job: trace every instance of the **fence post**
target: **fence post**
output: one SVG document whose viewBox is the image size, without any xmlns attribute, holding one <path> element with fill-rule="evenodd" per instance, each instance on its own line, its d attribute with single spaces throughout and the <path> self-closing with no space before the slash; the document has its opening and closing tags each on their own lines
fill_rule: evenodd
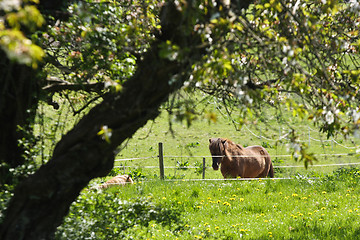
<svg viewBox="0 0 360 240">
<path fill-rule="evenodd" d="M 159 161 L 160 175 L 160 179 L 163 180 L 164 180 L 164 170 L 163 155 L 163 143 L 159 142 Z"/>
<path fill-rule="evenodd" d="M 202 175 L 203 179 L 205 179 L 205 175 L 206 165 L 205 157 L 203 158 L 203 162 Z"/>
</svg>

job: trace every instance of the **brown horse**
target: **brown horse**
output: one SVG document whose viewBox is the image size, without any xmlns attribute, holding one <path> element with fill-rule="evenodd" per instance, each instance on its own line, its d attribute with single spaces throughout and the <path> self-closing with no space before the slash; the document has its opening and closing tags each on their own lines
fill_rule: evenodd
<svg viewBox="0 0 360 240">
<path fill-rule="evenodd" d="M 234 178 L 238 177 L 245 178 L 263 178 L 269 175 L 271 178 L 274 177 L 274 173 L 272 163 L 269 154 L 266 149 L 260 146 L 251 146 L 244 148 L 240 144 L 236 144 L 228 139 L 222 138 L 213 138 L 209 139 L 209 147 L 213 160 L 212 168 L 217 171 L 221 163 L 221 172 L 224 178 Z"/>
<path fill-rule="evenodd" d="M 109 180 L 101 185 L 96 187 L 96 189 L 103 189 L 108 188 L 114 186 L 125 186 L 127 184 L 133 184 L 133 180 L 131 179 L 130 175 L 118 175 L 113 178 Z"/>
</svg>

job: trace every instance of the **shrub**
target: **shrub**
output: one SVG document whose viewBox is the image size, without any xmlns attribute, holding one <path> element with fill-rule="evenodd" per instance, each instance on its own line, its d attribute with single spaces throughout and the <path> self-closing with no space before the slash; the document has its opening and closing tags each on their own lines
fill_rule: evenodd
<svg viewBox="0 0 360 240">
<path fill-rule="evenodd" d="M 6 185 L 2 186 L 0 193 L 0 223 L 1 225 L 5 212 L 5 211 L 10 200 L 13 195 L 13 186 Z"/>
<path fill-rule="evenodd" d="M 119 239 L 124 238 L 127 234 L 127 230 L 136 226 L 148 227 L 151 222 L 157 223 L 170 228 L 175 224 L 180 224 L 180 209 L 159 204 L 157 205 L 146 199 L 138 198 L 131 201 L 125 201 L 118 199 L 116 191 L 106 191 L 102 192 L 89 192 L 82 194 L 79 198 L 71 207 L 70 212 L 65 221 L 57 230 L 55 238 L 58 239 Z"/>
</svg>

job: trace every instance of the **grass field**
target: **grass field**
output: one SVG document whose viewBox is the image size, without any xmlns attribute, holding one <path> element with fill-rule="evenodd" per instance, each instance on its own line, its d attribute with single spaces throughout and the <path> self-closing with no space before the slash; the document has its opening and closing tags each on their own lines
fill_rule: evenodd
<svg viewBox="0 0 360 240">
<path fill-rule="evenodd" d="M 161 181 L 157 180 L 144 182 L 139 181 L 135 184 L 122 187 L 113 187 L 102 192 L 85 190 L 76 203 L 72 207 L 70 213 L 65 222 L 59 229 L 57 235 L 58 239 L 187 239 L 358 239 L 360 232 L 360 189 L 359 185 L 360 175 L 359 167 L 339 170 L 318 179 L 231 181 Z"/>
<path fill-rule="evenodd" d="M 224 109 L 214 103 L 209 110 L 218 114 L 216 123 L 203 119 L 195 120 L 189 128 L 184 122 L 174 121 L 165 111 L 157 118 L 140 129 L 122 148 L 116 158 L 134 160 L 117 161 L 111 175 L 125 172 L 133 175 L 136 184 L 122 188 L 114 187 L 101 192 L 85 189 L 73 205 L 63 225 L 59 227 L 55 239 L 356 239 L 359 234 L 360 206 L 359 168 L 335 166 L 310 167 L 305 170 L 303 162 L 296 161 L 290 157 L 289 142 L 286 137 L 292 127 L 299 135 L 298 142 L 309 144 L 309 151 L 315 154 L 318 160 L 313 164 L 322 165 L 349 163 L 357 163 L 356 146 L 360 144 L 359 139 L 349 139 L 335 138 L 336 143 L 327 140 L 324 135 L 317 132 L 311 122 L 294 117 L 285 112 L 282 118 L 273 110 L 267 108 L 259 119 L 250 119 L 241 127 L 230 119 L 237 119 L 235 114 L 230 117 L 224 114 Z M 245 146 L 254 145 L 262 145 L 270 152 L 275 168 L 275 177 L 291 179 L 276 180 L 268 179 L 248 181 L 234 180 L 223 181 L 220 171 L 212 171 L 208 142 L 210 137 L 225 137 Z M 44 126 L 37 125 L 37 131 L 47 137 L 44 143 L 48 155 L 56 142 L 71 126 L 64 124 L 75 123 L 78 119 L 69 116 L 70 110 L 65 105 L 63 111 L 55 111 L 44 105 Z M 164 148 L 165 181 L 159 181 L 158 154 L 158 142 L 163 142 Z M 206 159 L 206 181 L 195 181 L 190 179 L 202 179 L 201 166 L 204 155 Z M 93 180 L 89 186 L 93 186 L 105 181 L 108 177 Z M 297 168 L 277 168 L 282 166 L 300 166 Z"/>
<path fill-rule="evenodd" d="M 255 145 L 261 145 L 267 149 L 272 157 L 277 177 L 290 177 L 298 173 L 306 174 L 310 172 L 319 173 L 331 172 L 340 166 L 312 167 L 305 171 L 303 162 L 295 161 L 291 156 L 290 144 L 286 137 L 292 126 L 299 135 L 298 141 L 309 146 L 308 151 L 313 153 L 318 157 L 314 165 L 323 165 L 359 162 L 356 153 L 356 145 L 360 143 L 359 139 L 343 139 L 342 137 L 327 139 L 324 134 L 320 134 L 310 121 L 287 117 L 286 123 L 278 120 L 276 116 L 265 113 L 261 120 L 249 120 L 248 124 L 244 124 L 241 129 L 236 129 L 237 125 L 232 122 L 229 116 L 218 114 L 218 121 L 214 123 L 204 119 L 195 120 L 189 128 L 185 123 L 175 122 L 170 119 L 167 113 L 163 112 L 154 122 L 150 122 L 133 136 L 118 155 L 116 159 L 141 158 L 130 161 L 116 161 L 117 166 L 126 166 L 125 171 L 130 171 L 136 169 L 149 177 L 158 178 L 159 173 L 158 164 L 158 143 L 162 141 L 164 148 L 164 156 L 165 174 L 169 178 L 201 178 L 201 169 L 196 170 L 191 168 L 185 170 L 178 167 L 202 167 L 202 156 L 206 156 L 206 178 L 222 178 L 221 173 L 213 171 L 210 166 L 212 162 L 208 148 L 208 139 L 212 137 L 225 137 L 244 146 Z M 284 166 L 299 166 L 299 168 L 276 168 Z M 170 131 L 169 120 L 171 123 L 173 132 Z M 145 168 L 150 165 L 155 168 Z"/>
<path fill-rule="evenodd" d="M 261 145 L 269 151 L 276 171 L 276 177 L 291 177 L 298 174 L 315 176 L 324 173 L 329 173 L 341 166 L 323 166 L 325 165 L 360 162 L 358 156 L 354 155 L 360 143 L 360 139 L 355 138 L 345 139 L 341 136 L 334 138 L 327 139 L 325 134 L 320 134 L 311 121 L 292 116 L 292 112 L 282 109 L 282 115 L 276 110 L 263 106 L 261 116 L 250 118 L 241 126 L 237 123 L 238 117 L 234 112 L 230 117 L 225 110 L 215 99 L 209 100 L 204 104 L 203 99 L 199 98 L 203 105 L 207 105 L 207 112 L 214 112 L 217 116 L 217 122 L 212 122 L 205 118 L 194 120 L 190 126 L 183 122 L 175 121 L 173 116 L 169 116 L 165 110 L 161 115 L 153 121 L 148 122 L 143 128 L 139 129 L 134 136 L 121 146 L 121 150 L 116 158 L 120 161 L 115 161 L 116 172 L 129 172 L 140 175 L 149 179 L 159 179 L 158 143 L 162 141 L 164 149 L 165 178 L 176 179 L 187 179 L 202 178 L 201 169 L 204 155 L 206 163 L 206 179 L 222 179 L 221 172 L 210 169 L 212 162 L 208 148 L 208 139 L 212 137 L 225 137 L 244 146 L 255 145 Z M 61 107 L 58 112 L 46 105 L 41 106 L 42 118 L 37 119 L 36 131 L 44 140 L 40 142 L 44 151 L 38 157 L 46 160 L 57 142 L 82 116 L 72 116 L 71 109 L 67 103 L 63 101 L 59 102 Z M 308 144 L 308 152 L 314 153 L 318 161 L 312 162 L 315 166 L 311 166 L 305 171 L 303 162 L 294 160 L 291 156 L 291 145 L 287 137 L 292 128 L 299 135 L 298 142 Z M 94 182 L 104 181 L 106 179 L 98 179 Z M 135 159 L 125 161 L 120 159 Z M 296 167 L 284 167 L 285 166 L 298 166 Z"/>
</svg>

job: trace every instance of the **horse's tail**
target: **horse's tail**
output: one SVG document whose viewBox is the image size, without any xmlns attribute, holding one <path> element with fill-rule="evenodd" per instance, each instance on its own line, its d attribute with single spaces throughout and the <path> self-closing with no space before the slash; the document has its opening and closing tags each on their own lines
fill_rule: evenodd
<svg viewBox="0 0 360 240">
<path fill-rule="evenodd" d="M 263 154 L 265 158 L 266 166 L 269 162 L 270 163 L 268 175 L 267 176 L 270 176 L 268 177 L 273 178 L 274 176 L 274 172 L 272 162 L 269 154 L 265 148 L 261 147 L 262 149 L 261 148 L 260 153 L 262 156 Z M 264 176 L 265 178 L 266 176 L 266 175 Z"/>
<path fill-rule="evenodd" d="M 274 172 L 272 163 L 270 163 L 270 167 L 268 175 L 270 178 L 274 178 Z"/>
</svg>

